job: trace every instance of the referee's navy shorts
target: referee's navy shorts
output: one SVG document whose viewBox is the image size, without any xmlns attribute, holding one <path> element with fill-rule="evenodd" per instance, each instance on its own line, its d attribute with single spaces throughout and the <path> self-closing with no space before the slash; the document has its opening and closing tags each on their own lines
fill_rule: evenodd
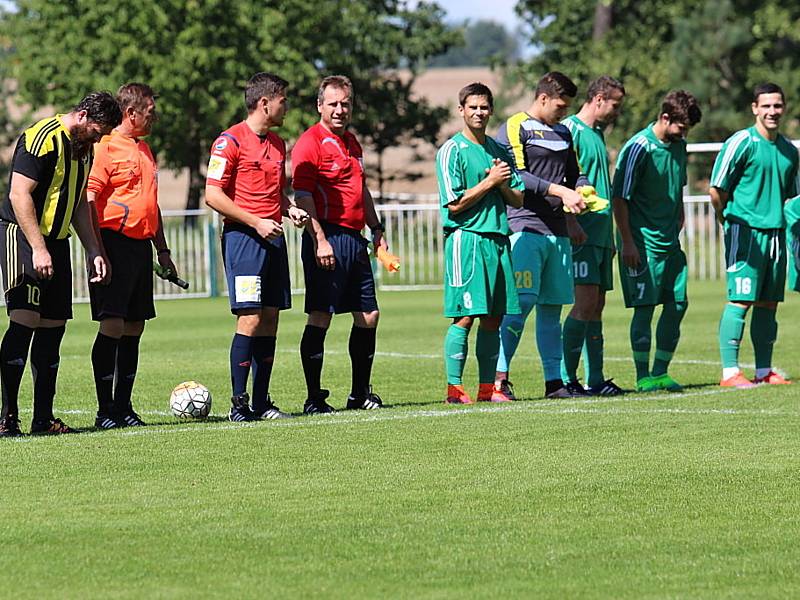
<svg viewBox="0 0 800 600">
<path fill-rule="evenodd" d="M 306 290 L 305 301 L 305 312 L 319 311 L 334 314 L 353 312 L 370 312 L 378 310 L 373 274 L 367 248 L 368 241 L 356 230 L 323 222 L 322 226 L 328 241 L 333 249 L 335 260 L 335 268 L 331 270 L 322 269 L 317 265 L 313 241 L 308 231 L 304 232 L 302 242 L 302 257 Z"/>
<path fill-rule="evenodd" d="M 259 236 L 253 228 L 235 223 L 228 223 L 223 227 L 222 242 L 222 251 L 226 275 L 231 310 L 234 314 L 243 309 L 258 309 L 269 307 L 281 310 L 291 308 L 291 291 L 287 250 L 284 236 L 268 241 Z"/>
</svg>

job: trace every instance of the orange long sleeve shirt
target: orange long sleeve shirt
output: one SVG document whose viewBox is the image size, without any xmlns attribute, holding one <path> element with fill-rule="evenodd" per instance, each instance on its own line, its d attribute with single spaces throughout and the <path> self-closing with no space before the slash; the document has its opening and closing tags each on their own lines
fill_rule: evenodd
<svg viewBox="0 0 800 600">
<path fill-rule="evenodd" d="M 101 228 L 112 229 L 128 237 L 136 239 L 149 239 L 154 237 L 158 228 L 157 165 L 148 144 L 141 140 L 114 131 L 109 135 L 105 136 L 95 146 L 94 162 L 89 176 L 87 189 L 96 194 L 95 206 Z"/>
</svg>

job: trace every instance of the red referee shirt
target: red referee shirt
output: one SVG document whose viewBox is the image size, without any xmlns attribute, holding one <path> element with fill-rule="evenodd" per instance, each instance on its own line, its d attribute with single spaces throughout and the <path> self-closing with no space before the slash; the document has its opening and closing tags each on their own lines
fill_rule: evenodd
<svg viewBox="0 0 800 600">
<path fill-rule="evenodd" d="M 292 151 L 293 188 L 297 191 L 303 191 L 313 194 L 318 220 L 358 230 L 364 229 L 365 222 L 363 196 L 365 180 L 363 167 L 362 148 L 352 133 L 345 131 L 341 137 L 331 132 L 318 123 L 304 132 L 298 140 Z"/>
<path fill-rule="evenodd" d="M 267 218 L 280 222 L 282 218 L 281 211 L 282 191 L 286 185 L 285 166 L 286 144 L 277 134 L 269 132 L 261 139 L 243 120 L 222 133 L 213 144 L 207 172 L 207 184 L 220 187 L 233 202 L 248 212 L 262 218 Z"/>
</svg>

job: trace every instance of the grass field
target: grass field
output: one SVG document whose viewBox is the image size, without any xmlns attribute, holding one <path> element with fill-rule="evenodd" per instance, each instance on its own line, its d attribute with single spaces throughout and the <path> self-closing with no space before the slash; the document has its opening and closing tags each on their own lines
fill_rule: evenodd
<svg viewBox="0 0 800 600">
<path fill-rule="evenodd" d="M 224 299 L 161 302 L 145 336 L 133 403 L 152 427 L 57 437 L 1 440 L 0 565 L 4 578 L 0 596 L 40 598 L 305 597 L 784 598 L 800 596 L 800 385 L 732 391 L 718 389 L 716 328 L 723 300 L 721 284 L 690 282 L 690 305 L 672 374 L 687 386 L 685 393 L 545 401 L 532 332 L 526 332 L 511 371 L 517 392 L 526 399 L 510 406 L 450 407 L 443 405 L 442 335 L 448 323 L 440 315 L 439 292 L 385 293 L 373 384 L 390 408 L 372 413 L 339 412 L 333 415 L 242 425 L 224 421 L 229 395 L 227 352 L 233 324 Z M 89 354 L 95 331 L 86 305 L 79 305 L 65 338 L 56 408 L 68 425 L 89 428 L 94 421 L 94 394 Z M 299 413 L 305 395 L 297 349 L 304 319 L 297 308 L 283 315 L 272 392 L 280 407 Z M 606 333 L 607 374 L 628 389 L 634 384 L 627 338 L 628 314 L 616 292 L 608 300 Z M 214 417 L 204 422 L 179 422 L 166 412 L 169 390 L 183 379 L 198 379 L 215 393 Z M 350 382 L 346 346 L 350 318 L 338 317 L 328 338 L 324 378 L 336 407 L 343 406 Z M 800 296 L 792 294 L 781 308 L 775 364 L 800 377 L 795 357 L 800 353 Z M 476 366 L 472 358 L 467 371 L 468 388 L 476 387 Z M 26 376 L 21 405 L 30 407 L 30 384 Z M 26 431 L 31 410 L 22 414 Z"/>
</svg>

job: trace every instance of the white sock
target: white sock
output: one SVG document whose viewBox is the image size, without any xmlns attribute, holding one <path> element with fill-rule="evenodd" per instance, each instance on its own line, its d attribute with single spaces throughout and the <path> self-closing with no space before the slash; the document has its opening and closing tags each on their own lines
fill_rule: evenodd
<svg viewBox="0 0 800 600">
<path fill-rule="evenodd" d="M 734 376 L 741 371 L 738 366 L 736 367 L 729 367 L 723 368 L 722 378 L 725 380 L 730 378 Z"/>
</svg>

